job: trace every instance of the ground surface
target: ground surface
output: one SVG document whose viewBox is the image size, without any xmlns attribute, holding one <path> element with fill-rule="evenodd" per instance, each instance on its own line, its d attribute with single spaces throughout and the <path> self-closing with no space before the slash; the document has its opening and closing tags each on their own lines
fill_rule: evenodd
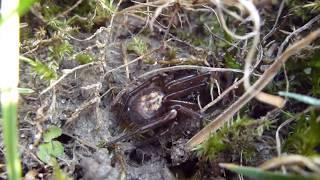
<svg viewBox="0 0 320 180">
<path fill-rule="evenodd" d="M 53 178 L 52 167 L 45 164 L 37 157 L 38 147 L 43 141 L 42 137 L 44 132 L 53 125 L 62 129 L 62 135 L 56 139 L 64 145 L 64 155 L 57 157 L 61 169 L 75 179 L 192 179 L 212 179 L 216 178 L 227 179 L 237 178 L 236 174 L 231 173 L 219 167 L 218 163 L 225 162 L 255 166 L 277 155 L 275 137 L 275 132 L 284 117 L 280 110 L 254 100 L 242 108 L 237 117 L 252 119 L 255 123 L 224 133 L 223 143 L 229 145 L 211 159 L 207 153 L 188 152 L 183 146 L 196 132 L 239 98 L 244 91 L 241 84 L 218 103 L 203 114 L 204 118 L 195 122 L 186 116 L 175 126 L 183 129 L 176 128 L 172 131 L 163 135 L 158 131 L 150 132 L 144 137 L 131 138 L 108 148 L 101 148 L 101 144 L 121 134 L 124 130 L 119 122 L 119 110 L 111 110 L 111 105 L 119 91 L 135 86 L 156 74 L 161 74 L 160 68 L 180 66 L 180 75 L 204 72 L 200 67 L 213 67 L 237 69 L 242 71 L 246 55 L 252 42 L 248 40 L 234 40 L 224 32 L 211 8 L 216 7 L 211 3 L 200 3 L 192 5 L 183 1 L 179 4 L 166 4 L 159 0 L 153 5 L 157 7 L 164 6 L 163 10 L 154 23 L 152 33 L 149 25 L 157 9 L 152 6 L 144 6 L 122 14 L 106 15 L 100 12 L 108 11 L 98 2 L 92 3 L 77 1 L 79 5 L 64 17 L 55 16 L 42 9 L 54 5 L 60 13 L 71 9 L 73 3 L 59 4 L 50 1 L 37 3 L 21 21 L 29 25 L 22 30 L 22 55 L 39 60 L 57 74 L 56 79 L 41 79 L 42 74 L 27 63 L 21 63 L 20 77 L 20 87 L 31 88 L 36 92 L 28 95 L 21 95 L 19 115 L 20 142 L 24 175 L 34 172 L 34 177 L 48 179 Z M 285 4 L 280 17 L 277 22 L 277 15 L 281 6 L 281 1 L 266 1 L 256 4 L 262 20 L 260 44 L 258 48 L 257 58 L 259 63 L 255 70 L 254 80 L 261 75 L 277 56 L 280 46 L 292 31 L 302 26 L 317 14 L 310 11 L 305 18 L 294 13 L 292 4 Z M 216 98 L 221 93 L 242 77 L 242 72 L 218 72 L 212 97 Z M 252 23 L 227 16 L 227 21 L 229 28 L 242 34 L 251 30 Z M 286 88 L 284 72 L 280 72 L 272 84 L 265 89 L 273 93 Z M 294 78 L 294 69 L 289 66 L 289 71 L 293 73 L 288 75 L 294 91 L 315 96 L 308 90 L 300 90 L 301 82 Z M 289 103 L 282 111 L 293 113 L 302 111 L 306 106 L 299 104 Z M 304 31 L 295 35 L 291 42 L 304 36 L 320 24 L 318 19 Z M 82 53 L 92 55 L 93 61 L 86 63 L 79 62 L 75 56 Z M 132 1 L 124 1 L 119 7 L 119 11 L 134 7 Z M 311 47 L 297 56 L 296 60 L 303 56 L 309 57 L 316 48 Z M 305 89 L 315 88 L 311 82 L 298 79 L 305 82 Z M 282 135 L 286 138 L 293 128 L 286 128 Z M 66 46 L 61 46 L 66 42 L 73 48 L 69 53 Z M 210 85 L 204 93 L 210 100 Z M 194 101 L 197 96 L 192 94 L 185 99 Z M 51 84 L 61 77 L 61 82 Z M 169 69 L 166 73 L 170 75 L 173 71 Z M 56 24 L 48 19 L 55 18 Z M 77 27 L 78 31 L 68 30 Z M 155 72 L 150 76 L 147 72 Z M 288 47 L 289 41 L 283 46 Z M 122 66 L 133 61 L 130 65 Z M 149 16 L 142 14 L 149 12 Z M 73 17 L 75 22 L 69 21 Z M 83 11 L 89 14 L 84 16 Z M 270 122 L 267 128 L 266 121 Z M 92 8 L 87 10 L 84 6 Z M 275 25 L 277 29 L 271 29 Z M 77 12 L 80 17 L 76 18 Z"/>
</svg>

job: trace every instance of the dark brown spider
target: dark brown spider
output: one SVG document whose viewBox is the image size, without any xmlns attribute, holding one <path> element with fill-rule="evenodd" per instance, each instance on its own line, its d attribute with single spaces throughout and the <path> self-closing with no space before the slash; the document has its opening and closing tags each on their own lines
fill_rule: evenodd
<svg viewBox="0 0 320 180">
<path fill-rule="evenodd" d="M 107 145 L 111 145 L 121 140 L 127 139 L 133 135 L 155 129 L 162 126 L 179 119 L 182 116 L 187 116 L 194 119 L 199 119 L 203 117 L 199 112 L 199 106 L 196 100 L 195 94 L 208 87 L 208 81 L 211 73 L 199 73 L 178 78 L 174 77 L 176 75 L 161 74 L 163 75 L 157 75 L 134 87 L 129 87 L 120 93 L 115 99 L 112 105 L 117 114 L 117 117 L 122 120 L 126 120 L 129 124 L 133 124 L 138 128 L 130 133 L 122 135 L 107 143 Z M 189 100 L 193 98 L 193 102 Z"/>
</svg>

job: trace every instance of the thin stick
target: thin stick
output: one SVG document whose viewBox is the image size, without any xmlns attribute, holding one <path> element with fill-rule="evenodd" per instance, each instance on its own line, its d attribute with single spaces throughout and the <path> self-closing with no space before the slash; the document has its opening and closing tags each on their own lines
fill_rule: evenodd
<svg viewBox="0 0 320 180">
<path fill-rule="evenodd" d="M 64 78 L 78 70 L 82 69 L 86 67 L 94 65 L 100 63 L 98 62 L 92 62 L 90 63 L 78 66 L 70 70 L 64 74 L 57 80 L 55 81 L 48 87 L 41 92 L 40 95 L 42 95 L 50 90 L 63 80 Z"/>
<path fill-rule="evenodd" d="M 281 141 L 279 133 L 282 128 L 288 124 L 289 124 L 296 119 L 295 118 L 294 116 L 293 118 L 291 118 L 282 123 L 277 129 L 276 132 L 276 145 L 277 153 L 278 157 L 280 157 L 282 153 L 281 150 Z M 283 166 L 281 166 L 282 172 L 285 173 L 286 171 L 285 167 Z"/>
<path fill-rule="evenodd" d="M 282 1 L 279 8 L 275 23 L 274 24 L 272 28 L 267 35 L 266 34 L 262 40 L 263 44 L 269 37 L 273 36 L 272 35 L 275 31 L 277 25 L 280 18 L 280 16 L 283 10 L 284 6 L 286 0 L 282 0 Z"/>
<path fill-rule="evenodd" d="M 160 49 L 155 49 L 147 53 L 142 55 L 135 59 L 131 61 L 126 64 L 124 64 L 116 68 L 114 68 L 106 72 L 104 75 L 105 76 L 110 73 L 120 69 L 123 68 L 127 67 L 127 66 L 140 60 L 147 56 L 151 55 L 153 53 L 158 50 Z"/>
<path fill-rule="evenodd" d="M 64 17 L 77 7 L 83 2 L 83 0 L 79 0 L 75 3 L 74 4 L 74 5 L 69 8 L 65 11 L 57 16 L 57 17 L 61 17 L 59 18 Z"/>
<path fill-rule="evenodd" d="M 203 113 L 209 109 L 211 107 L 218 102 L 226 95 L 231 91 L 241 84 L 244 80 L 244 78 L 241 79 L 233 84 L 233 85 L 229 87 L 224 91 L 215 99 L 211 102 L 201 109 L 201 113 Z"/>
<path fill-rule="evenodd" d="M 152 76 L 152 75 L 166 72 L 180 70 L 192 69 L 201 71 L 206 72 L 228 72 L 243 73 L 243 71 L 238 69 L 224 68 L 216 68 L 208 67 L 193 65 L 180 65 L 176 66 L 168 67 L 156 69 L 143 74 L 138 77 L 138 78 L 142 78 Z M 255 75 L 258 76 L 260 75 Z"/>
</svg>

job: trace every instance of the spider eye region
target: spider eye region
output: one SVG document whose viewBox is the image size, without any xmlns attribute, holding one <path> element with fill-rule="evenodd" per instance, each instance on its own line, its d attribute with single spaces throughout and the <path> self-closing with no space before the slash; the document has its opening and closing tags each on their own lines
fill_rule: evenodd
<svg viewBox="0 0 320 180">
<path fill-rule="evenodd" d="M 137 111 L 143 118 L 147 119 L 151 118 L 158 113 L 162 105 L 162 101 L 164 96 L 164 93 L 160 91 L 155 90 L 153 91 L 152 91 L 147 94 L 140 96 L 141 97 L 137 99 L 136 105 Z"/>
</svg>

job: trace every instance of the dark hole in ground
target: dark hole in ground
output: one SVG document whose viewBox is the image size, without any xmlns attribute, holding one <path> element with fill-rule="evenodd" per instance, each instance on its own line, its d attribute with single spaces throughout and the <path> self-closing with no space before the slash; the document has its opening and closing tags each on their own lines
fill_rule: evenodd
<svg viewBox="0 0 320 180">
<path fill-rule="evenodd" d="M 167 164 L 172 164 L 172 161 L 171 156 L 168 152 L 165 156 L 165 157 Z"/>
<path fill-rule="evenodd" d="M 172 146 L 172 142 L 170 141 L 168 141 L 165 146 L 166 148 L 170 149 Z"/>
<path fill-rule="evenodd" d="M 264 103 L 260 103 L 255 100 L 252 100 L 256 102 L 253 103 L 254 105 L 251 110 L 249 114 L 250 117 L 255 119 L 259 119 L 261 117 L 265 116 L 267 113 L 273 109 L 274 109 L 274 107 L 266 104 Z"/>
<path fill-rule="evenodd" d="M 150 159 L 151 161 L 151 156 L 144 152 L 143 150 L 139 149 L 134 149 L 129 152 L 129 158 L 130 162 L 131 162 L 138 165 L 142 165 L 144 163 L 149 161 Z"/>
<path fill-rule="evenodd" d="M 83 168 L 79 165 L 76 165 L 75 168 L 74 178 L 76 179 L 80 179 L 80 178 L 84 177 L 85 173 Z"/>
<path fill-rule="evenodd" d="M 68 135 L 64 134 L 63 134 L 57 138 L 55 139 L 64 144 L 68 144 L 73 142 L 73 138 Z"/>
<path fill-rule="evenodd" d="M 178 177 L 178 179 L 181 178 L 186 178 L 188 179 L 193 177 L 198 170 L 198 165 L 197 167 L 198 161 L 197 159 L 191 159 L 177 166 L 173 166 L 169 168 L 173 173 L 173 174 L 177 174 L 181 176 L 183 175 L 183 177 Z"/>
</svg>

